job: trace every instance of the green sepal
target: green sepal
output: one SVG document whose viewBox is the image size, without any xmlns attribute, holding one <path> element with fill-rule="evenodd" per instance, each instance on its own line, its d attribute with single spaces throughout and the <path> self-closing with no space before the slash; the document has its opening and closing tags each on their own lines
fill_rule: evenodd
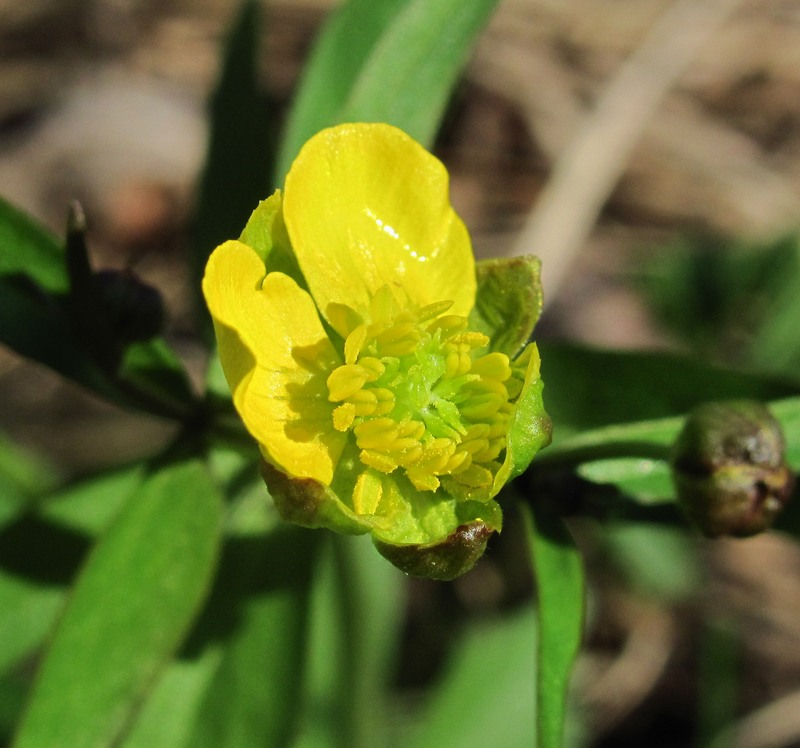
<svg viewBox="0 0 800 748">
<path fill-rule="evenodd" d="M 540 360 L 536 344 L 530 344 L 519 358 L 513 363 L 512 370 L 517 378 L 524 376 L 524 383 L 509 420 L 505 460 L 495 477 L 493 493 L 498 493 L 502 486 L 522 473 L 540 450 L 550 444 L 552 435 L 552 421 L 544 409 L 543 394 L 543 382 L 540 375 Z"/>
<path fill-rule="evenodd" d="M 502 528 L 502 510 L 494 500 L 482 501 L 459 500 L 441 488 L 434 493 L 419 491 L 404 477 L 371 472 L 380 485 L 381 498 L 373 514 L 358 514 L 344 501 L 353 495 L 353 476 L 339 476 L 330 487 L 312 479 L 289 476 L 266 461 L 261 462 L 261 474 L 282 518 L 286 521 L 310 528 L 325 528 L 344 534 L 370 534 L 381 554 L 406 573 L 435 579 L 453 578 L 440 575 L 450 573 L 455 577 L 472 567 L 482 553 L 489 535 Z"/>
<path fill-rule="evenodd" d="M 314 479 L 289 476 L 262 459 L 260 463 L 260 472 L 279 513 L 284 520 L 308 528 L 327 528 L 343 534 L 364 534 L 370 531 L 370 524 L 359 517 L 341 501 L 331 488 Z"/>
<path fill-rule="evenodd" d="M 249 218 L 240 236 L 240 240 L 252 248 L 264 262 L 266 272 L 282 272 L 296 281 L 301 288 L 307 290 L 307 286 L 293 250 L 283 217 L 281 190 L 276 190 L 269 198 L 260 202 Z"/>
<path fill-rule="evenodd" d="M 489 349 L 514 357 L 530 339 L 542 310 L 541 262 L 538 258 L 528 255 L 523 257 L 488 259 L 476 263 L 477 292 L 475 305 L 469 317 L 469 329 L 485 333 L 490 339 Z"/>
<path fill-rule="evenodd" d="M 445 539 L 429 545 L 394 545 L 374 539 L 374 544 L 378 551 L 397 568 L 410 575 L 442 581 L 449 581 L 471 569 L 484 553 L 486 545 L 494 530 L 481 521 L 477 521 L 460 526 Z"/>
</svg>

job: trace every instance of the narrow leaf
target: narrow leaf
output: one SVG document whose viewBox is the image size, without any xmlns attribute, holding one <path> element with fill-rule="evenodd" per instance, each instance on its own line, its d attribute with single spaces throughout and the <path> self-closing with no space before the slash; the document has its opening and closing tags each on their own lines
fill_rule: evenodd
<svg viewBox="0 0 800 748">
<path fill-rule="evenodd" d="M 50 745 L 110 746 L 120 739 L 153 678 L 179 645 L 206 593 L 215 562 L 221 521 L 221 498 L 204 466 L 196 460 L 168 465 L 152 475 L 134 495 L 87 559 L 39 672 L 29 704 L 14 745 L 20 748 Z"/>
<path fill-rule="evenodd" d="M 213 748 L 288 745 L 298 722 L 301 704 L 302 675 L 305 663 L 309 597 L 318 544 L 325 538 L 321 533 L 283 524 L 267 534 L 231 538 L 225 547 L 214 592 L 192 639 L 200 643 L 224 638 L 226 645 L 219 666 L 203 700 L 189 745 Z"/>
<path fill-rule="evenodd" d="M 165 670 L 137 718 L 130 733 L 122 743 L 122 748 L 153 748 L 157 746 L 167 746 L 171 748 L 183 748 L 187 746 L 200 711 L 205 694 L 219 665 L 222 655 L 221 644 L 210 644 L 197 656 L 177 658 Z"/>
<path fill-rule="evenodd" d="M 495 621 L 471 626 L 454 650 L 443 677 L 426 701 L 425 708 L 411 731 L 411 739 L 402 743 L 417 748 L 460 748 L 485 742 L 476 737 L 482 735 L 489 744 L 506 748 L 525 748 L 534 744 L 535 724 L 534 702 L 535 698 L 534 680 L 531 676 L 531 663 L 535 661 L 536 617 L 532 605 Z"/>
<path fill-rule="evenodd" d="M 740 398 L 767 400 L 798 394 L 797 384 L 769 377 L 714 366 L 683 356 L 661 353 L 608 351 L 568 344 L 547 343 L 539 345 L 542 361 L 542 375 L 546 385 L 546 407 L 555 424 L 554 441 L 577 431 L 615 424 L 681 415 L 704 401 Z"/>
<path fill-rule="evenodd" d="M 66 291 L 68 284 L 64 253 L 58 240 L 48 232 L 38 223 L 0 197 L 0 277 L 24 274 L 28 276 L 46 291 L 58 293 Z"/>
<path fill-rule="evenodd" d="M 282 180 L 302 144 L 321 128 L 345 121 L 382 121 L 400 127 L 428 147 L 432 144 L 453 88 L 476 38 L 498 0 L 382 0 L 350 0 L 332 15 L 325 27 L 307 67 L 298 96 L 290 116 L 279 159 L 277 177 Z"/>
<path fill-rule="evenodd" d="M 0 533 L 0 642 L 0 673 L 20 661 L 41 646 L 65 600 L 67 587 L 71 584 L 90 547 L 91 538 L 106 527 L 122 505 L 141 482 L 141 470 L 134 466 L 78 483 L 40 498 L 35 513 L 18 517 L 16 521 L 3 527 Z"/>
<path fill-rule="evenodd" d="M 456 81 L 466 63 L 473 44 L 497 4 L 497 0 L 411 0 L 387 29 L 373 49 L 368 62 L 360 72 L 339 115 L 341 121 L 384 121 L 402 128 L 420 142 L 428 146 L 432 144 Z"/>
<path fill-rule="evenodd" d="M 315 576 L 312 601 L 308 665 L 308 708 L 303 726 L 303 738 L 298 748 L 316 745 L 315 740 L 340 745 L 367 746 L 380 745 L 386 743 L 387 699 L 403 618 L 401 614 L 403 575 L 376 552 L 369 538 L 332 535 Z"/>
<path fill-rule="evenodd" d="M 291 164 L 304 142 L 318 131 L 339 121 L 338 115 L 359 73 L 366 63 L 373 48 L 386 28 L 410 0 L 348 0 L 332 12 L 326 21 L 305 68 L 299 89 L 289 115 L 287 126 L 282 139 L 275 178 L 281 185 Z"/>
<path fill-rule="evenodd" d="M 528 532 L 532 566 L 535 579 L 538 599 L 538 635 L 536 673 L 537 731 L 539 748 L 558 748 L 562 747 L 570 676 L 582 639 L 585 589 L 582 560 L 572 538 L 562 520 L 547 507 L 537 502 L 521 505 Z"/>
<path fill-rule="evenodd" d="M 261 23 L 260 4 L 254 0 L 243 0 L 239 13 L 232 26 L 224 48 L 220 76 L 210 103 L 211 125 L 210 139 L 191 231 L 191 270 L 198 303 L 203 309 L 203 303 L 199 293 L 200 283 L 207 259 L 216 245 L 237 236 L 260 200 L 270 192 L 270 176 L 273 165 L 274 120 L 270 105 L 258 79 L 258 58 Z"/>
</svg>

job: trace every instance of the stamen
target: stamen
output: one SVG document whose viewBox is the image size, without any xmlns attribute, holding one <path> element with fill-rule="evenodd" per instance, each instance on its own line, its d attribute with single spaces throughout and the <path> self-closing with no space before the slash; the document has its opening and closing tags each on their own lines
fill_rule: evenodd
<svg viewBox="0 0 800 748">
<path fill-rule="evenodd" d="M 368 371 L 364 367 L 357 364 L 346 364 L 334 370 L 329 376 L 327 380 L 327 384 L 329 392 L 329 400 L 333 402 L 338 402 L 346 399 L 359 390 L 366 383 Z"/>
<path fill-rule="evenodd" d="M 367 335 L 367 325 L 361 324 L 352 331 L 347 337 L 344 348 L 345 356 L 345 360 L 347 364 L 355 364 L 360 353 L 366 341 Z"/>
<path fill-rule="evenodd" d="M 357 479 L 352 504 L 358 513 L 373 513 L 384 491 L 378 473 L 388 474 L 400 469 L 418 491 L 437 491 L 443 478 L 449 475 L 447 487 L 459 496 L 488 498 L 506 443 L 506 435 L 513 402 L 522 385 L 523 372 L 501 352 L 477 354 L 489 344 L 484 334 L 468 330 L 466 317 L 445 313 L 453 306 L 451 301 L 437 302 L 418 309 L 403 308 L 400 295 L 386 285 L 373 295 L 369 319 L 351 327 L 344 344 L 345 363 L 332 370 L 327 378 L 329 400 L 340 404 L 333 411 L 333 426 L 340 432 L 352 431 L 363 464 L 369 468 Z"/>
</svg>

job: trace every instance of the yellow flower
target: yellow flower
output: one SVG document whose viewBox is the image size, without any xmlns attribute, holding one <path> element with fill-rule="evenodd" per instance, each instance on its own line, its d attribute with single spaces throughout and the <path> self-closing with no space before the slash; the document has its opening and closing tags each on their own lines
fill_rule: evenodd
<svg viewBox="0 0 800 748">
<path fill-rule="evenodd" d="M 476 318 L 476 272 L 468 231 L 450 205 L 445 166 L 402 131 L 384 124 L 348 124 L 324 130 L 305 144 L 287 176 L 283 195 L 278 191 L 256 208 L 239 241 L 228 241 L 213 251 L 202 286 L 214 321 L 221 361 L 239 415 L 260 446 L 266 483 L 282 515 L 293 522 L 351 533 L 370 533 L 381 551 L 406 570 L 447 579 L 471 565 L 483 551 L 487 537 L 501 526 L 501 510 L 494 499 L 504 484 L 527 467 L 534 453 L 549 440 L 549 422 L 542 407 L 538 352 L 532 343 L 519 351 L 497 351 Z"/>
</svg>

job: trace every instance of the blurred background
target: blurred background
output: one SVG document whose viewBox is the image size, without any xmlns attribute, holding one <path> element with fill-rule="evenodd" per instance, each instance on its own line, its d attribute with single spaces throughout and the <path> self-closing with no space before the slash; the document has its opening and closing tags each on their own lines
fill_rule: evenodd
<svg viewBox="0 0 800 748">
<path fill-rule="evenodd" d="M 765 252 L 797 255 L 796 231 L 800 204 L 800 4 L 794 0 L 503 0 L 474 52 L 445 121 L 436 151 L 450 169 L 453 201 L 471 231 L 478 257 L 530 251 L 543 258 L 547 305 L 539 336 L 607 347 L 703 352 L 724 363 L 743 363 L 738 327 L 715 328 L 722 312 L 707 296 L 673 291 L 686 273 L 686 289 L 701 288 L 696 279 L 723 253 L 746 256 L 736 267 L 746 286 Z M 0 194 L 61 234 L 68 200 L 80 199 L 88 216 L 90 249 L 97 267 L 131 267 L 163 290 L 170 313 L 170 338 L 200 378 L 205 357 L 190 326 L 183 249 L 207 139 L 206 103 L 218 76 L 219 46 L 239 3 L 231 0 L 0 0 Z M 658 546 L 630 531 L 615 553 L 585 541 L 593 577 L 587 647 L 576 676 L 576 700 L 592 745 L 686 745 L 693 716 L 698 670 L 717 647 L 723 662 L 742 675 L 741 712 L 750 715 L 736 746 L 800 746 L 800 551 L 778 535 L 707 544 L 669 536 Z M 51 374 L 0 350 L 0 430 L 45 454 L 66 477 L 151 452 L 170 436 L 167 426 L 107 406 Z M 320 24 L 335 3 L 330 0 L 265 0 L 261 80 L 280 124 Z M 409 642 L 429 638 L 437 616 L 491 607 L 526 592 L 509 586 L 492 565 L 504 563 L 500 550 L 446 592 L 420 582 L 409 613 Z M 586 187 L 603 210 L 572 238 L 542 229 L 541 197 L 555 173 Z M 623 578 L 624 553 L 647 559 L 646 570 L 655 580 Z M 563 214 L 581 216 L 587 196 L 578 189 L 560 197 Z M 411 662 L 400 676 L 411 686 L 429 675 Z M 657 63 L 684 54 L 686 63 L 673 71 Z M 736 322 L 747 310 L 736 307 L 724 312 Z M 576 172 L 569 159 L 586 153 Z M 694 34 L 696 50 L 680 46 Z M 621 135 L 614 123 L 634 123 Z M 791 336 L 800 327 L 788 318 Z"/>
</svg>

